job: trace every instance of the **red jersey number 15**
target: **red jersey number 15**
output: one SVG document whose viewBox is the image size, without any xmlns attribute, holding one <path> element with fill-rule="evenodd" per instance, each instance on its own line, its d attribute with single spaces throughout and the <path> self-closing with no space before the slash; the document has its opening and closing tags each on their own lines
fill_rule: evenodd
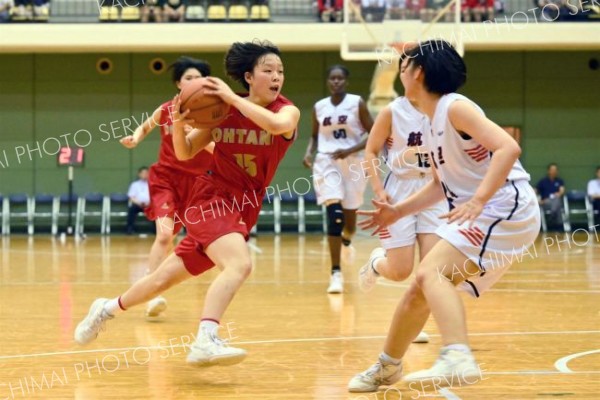
<svg viewBox="0 0 600 400">
<path fill-rule="evenodd" d="M 245 170 L 250 176 L 255 177 L 257 174 L 257 166 L 254 160 L 257 156 L 250 154 L 234 154 L 234 155 L 239 166 Z"/>
</svg>

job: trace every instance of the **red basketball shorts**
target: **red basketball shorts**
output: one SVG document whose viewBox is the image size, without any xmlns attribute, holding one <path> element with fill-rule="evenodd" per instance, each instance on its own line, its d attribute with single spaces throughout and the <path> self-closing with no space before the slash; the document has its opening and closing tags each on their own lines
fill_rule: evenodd
<svg viewBox="0 0 600 400">
<path fill-rule="evenodd" d="M 178 213 L 178 217 L 186 227 L 187 235 L 175 249 L 175 253 L 183 259 L 186 269 L 193 275 L 198 275 L 214 266 L 214 262 L 205 254 L 205 250 L 212 242 L 225 235 L 238 232 L 248 241 L 250 231 L 257 221 L 262 202 L 263 193 L 254 191 L 240 192 L 224 187 L 222 183 L 216 182 L 213 176 L 203 175 L 196 180 L 193 190 L 193 194 L 184 211 Z"/>
</svg>

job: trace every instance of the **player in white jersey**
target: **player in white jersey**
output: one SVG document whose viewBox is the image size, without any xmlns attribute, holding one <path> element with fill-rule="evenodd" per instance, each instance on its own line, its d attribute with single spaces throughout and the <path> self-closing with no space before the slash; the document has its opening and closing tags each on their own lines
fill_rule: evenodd
<svg viewBox="0 0 600 400">
<path fill-rule="evenodd" d="M 377 233 L 398 219 L 434 204 L 445 197 L 451 210 L 442 217 L 448 220 L 435 231 L 441 238 L 418 266 L 416 281 L 412 283 L 397 308 L 394 321 L 398 324 L 390 332 L 377 364 L 350 380 L 349 391 L 374 391 L 381 385 L 391 385 L 402 377 L 402 360 L 412 340 L 421 330 L 431 312 L 441 333 L 443 345 L 440 356 L 432 368 L 412 373 L 404 377 L 405 382 L 431 385 L 473 384 L 482 379 L 482 372 L 472 356 L 468 342 L 464 308 L 455 286 L 469 287 L 469 292 L 478 297 L 506 272 L 515 253 L 521 254 L 533 243 L 540 229 L 540 216 L 535 193 L 529 184 L 529 176 L 518 161 L 521 151 L 517 143 L 500 127 L 485 117 L 480 108 L 464 97 L 453 93 L 466 82 L 466 67 L 460 55 L 444 40 L 421 42 L 401 57 L 400 76 L 406 95 L 430 120 L 431 128 L 426 144 L 429 149 L 434 179 L 419 192 L 396 204 L 373 200 L 376 210 L 358 212 L 368 217 L 358 224 L 364 228 L 374 228 Z"/>
<path fill-rule="evenodd" d="M 317 102 L 314 107 L 312 118 L 313 129 L 304 160 L 304 165 L 313 170 L 313 180 L 318 204 L 325 204 L 328 218 L 328 240 L 332 267 L 328 293 L 343 293 L 343 279 L 340 260 L 343 244 L 347 262 L 351 257 L 351 241 L 356 229 L 356 210 L 363 204 L 363 195 L 366 185 L 366 180 L 361 170 L 361 163 L 364 159 L 363 150 L 365 146 L 368 133 L 374 124 L 365 103 L 360 96 L 346 92 L 349 72 L 344 66 L 334 65 L 328 69 L 327 82 L 331 95 Z M 317 152 L 313 163 L 313 154 L 316 150 Z"/>
<path fill-rule="evenodd" d="M 369 178 L 373 191 L 378 199 L 392 203 L 396 203 L 405 199 L 425 186 L 432 179 L 429 161 L 429 152 L 424 144 L 429 130 L 429 125 L 425 116 L 413 107 L 407 98 L 399 97 L 382 110 L 376 119 L 368 139 L 365 152 L 365 176 Z M 439 216 L 447 212 L 448 206 L 442 201 L 414 215 L 410 215 L 400 219 L 380 232 L 379 236 L 382 246 L 374 249 L 369 260 L 359 271 L 359 286 L 365 293 L 372 289 L 379 275 L 394 281 L 403 281 L 411 274 L 413 267 L 415 244 L 418 240 L 420 253 L 418 258 L 422 259 L 439 239 L 435 232 L 441 222 Z M 386 164 L 390 171 L 382 184 L 378 173 L 380 162 L 378 155 L 383 150 Z"/>
<path fill-rule="evenodd" d="M 376 198 L 393 204 L 405 199 L 422 188 L 432 180 L 429 162 L 429 153 L 424 143 L 429 127 L 426 117 L 412 106 L 407 98 L 399 97 L 383 109 L 378 115 L 369 135 L 365 152 L 365 175 L 369 180 Z M 395 281 L 402 281 L 408 278 L 413 270 L 415 255 L 415 242 L 419 243 L 419 259 L 423 259 L 430 249 L 440 240 L 435 231 L 441 223 L 439 216 L 447 212 L 448 206 L 442 201 L 413 215 L 409 215 L 398 220 L 380 232 L 379 236 L 382 247 L 375 248 L 366 264 L 359 271 L 359 286 L 363 292 L 371 291 L 379 276 Z M 383 184 L 379 176 L 379 171 L 384 172 L 380 167 L 381 161 L 378 157 L 382 150 L 389 171 Z M 412 342 L 427 343 L 430 337 L 422 331 Z M 392 328 L 397 325 L 393 323 Z"/>
</svg>

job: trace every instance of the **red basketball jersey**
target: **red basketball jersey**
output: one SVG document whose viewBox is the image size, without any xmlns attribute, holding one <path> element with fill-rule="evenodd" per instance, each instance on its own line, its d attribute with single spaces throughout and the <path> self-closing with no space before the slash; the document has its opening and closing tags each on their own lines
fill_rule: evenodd
<svg viewBox="0 0 600 400">
<path fill-rule="evenodd" d="M 211 132 L 215 145 L 212 170 L 218 182 L 226 182 L 231 189 L 246 190 L 253 190 L 260 192 L 268 186 L 272 179 L 281 160 L 297 136 L 296 131 L 291 139 L 286 139 L 281 135 L 272 135 L 264 130 L 234 107 L 231 107 L 229 115 L 218 127 L 213 128 Z M 282 107 L 294 104 L 289 100 L 280 94 L 273 102 L 265 107 L 276 114 Z"/>
<path fill-rule="evenodd" d="M 190 160 L 181 161 L 176 158 L 173 142 L 173 124 L 171 115 L 172 105 L 172 101 L 168 101 L 161 105 L 161 114 L 159 124 L 161 132 L 161 142 L 158 164 L 189 174 L 198 175 L 205 173 L 208 169 L 212 162 L 212 154 L 204 150 L 200 151 L 195 157 Z"/>
</svg>

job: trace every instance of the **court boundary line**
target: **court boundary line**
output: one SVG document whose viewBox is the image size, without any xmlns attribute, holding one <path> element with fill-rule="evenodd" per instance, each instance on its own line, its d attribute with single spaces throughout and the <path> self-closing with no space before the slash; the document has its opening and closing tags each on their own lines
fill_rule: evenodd
<svg viewBox="0 0 600 400">
<path fill-rule="evenodd" d="M 560 372 L 565 373 L 575 373 L 566 365 L 572 360 L 586 355 L 600 353 L 600 349 L 595 349 L 597 350 L 593 350 L 576 353 L 563 357 L 559 359 L 554 363 L 554 367 Z"/>
<path fill-rule="evenodd" d="M 35 353 L 15 355 L 8 355 L 0 356 L 0 361 L 12 359 L 25 358 L 46 357 L 68 355 L 102 353 L 133 350 L 141 348 L 149 349 L 164 350 L 165 348 L 184 347 L 184 345 L 175 345 L 163 346 L 153 345 L 149 346 L 143 345 L 139 345 L 134 347 L 99 349 L 79 350 L 59 352 Z M 239 345 L 266 344 L 302 343 L 317 342 L 346 341 L 361 340 L 386 339 L 382 334 L 376 336 L 350 336 L 332 337 L 310 338 L 278 339 L 269 340 L 229 342 L 232 344 Z M 600 330 L 586 330 L 582 331 L 553 331 L 513 332 L 490 332 L 472 333 L 468 335 L 474 337 L 485 336 L 510 336 L 547 335 L 600 334 Z M 440 337 L 440 334 L 430 334 L 431 337 Z M 600 373 L 600 371 L 595 371 L 594 373 Z"/>
</svg>

